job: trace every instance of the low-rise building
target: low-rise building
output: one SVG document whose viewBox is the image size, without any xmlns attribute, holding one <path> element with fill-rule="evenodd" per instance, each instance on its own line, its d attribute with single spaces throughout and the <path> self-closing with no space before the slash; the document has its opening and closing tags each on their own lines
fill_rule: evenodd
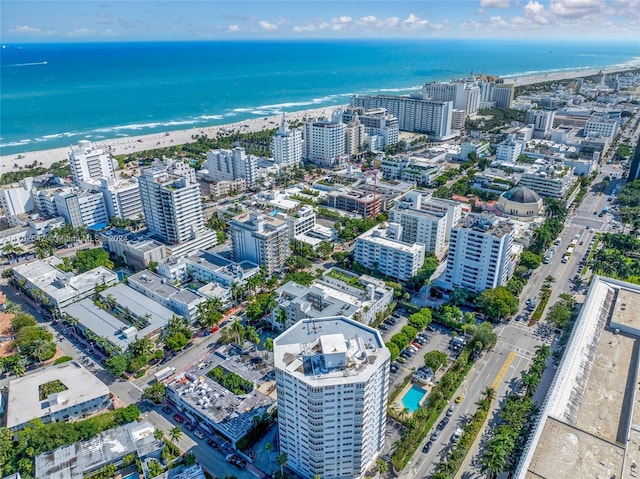
<svg viewBox="0 0 640 479">
<path fill-rule="evenodd" d="M 146 269 L 153 262 L 158 263 L 168 257 L 168 252 L 166 246 L 162 243 L 146 236 L 137 235 L 123 229 L 118 228 L 114 228 L 100 233 L 103 243 L 110 252 L 121 257 L 128 266 L 136 270 Z"/>
<path fill-rule="evenodd" d="M 255 366 L 250 369 L 236 359 L 244 351 L 237 345 L 231 344 L 218 349 L 214 353 L 171 381 L 167 386 L 167 399 L 178 407 L 186 418 L 203 429 L 220 434 L 228 439 L 234 445 L 252 429 L 255 417 L 259 418 L 273 408 L 274 400 L 256 387 L 266 382 L 265 377 L 272 369 L 265 366 L 264 362 L 259 355 L 253 354 Z M 236 394 L 212 379 L 212 369 L 217 368 L 223 374 L 237 374 L 247 381 L 248 389 L 241 394 Z"/>
<path fill-rule="evenodd" d="M 30 420 L 39 419 L 44 423 L 73 420 L 111 407 L 108 387 L 76 361 L 70 361 L 57 365 L 49 366 L 19 378 L 9 381 L 6 427 L 13 430 L 22 429 Z"/>
<path fill-rule="evenodd" d="M 197 318 L 197 306 L 206 299 L 187 289 L 180 289 L 168 283 L 167 279 L 148 270 L 143 270 L 127 278 L 127 282 L 130 287 L 155 301 L 191 322 L 195 322 Z"/>
<path fill-rule="evenodd" d="M 424 263 L 425 253 L 425 245 L 406 243 L 400 240 L 402 233 L 402 226 L 395 223 L 382 224 L 375 227 L 356 238 L 355 255 L 355 261 L 367 268 L 376 269 L 383 274 L 399 280 L 406 280 L 416 275 Z"/>
<path fill-rule="evenodd" d="M 275 327 L 287 329 L 301 319 L 339 315 L 356 319 L 367 325 L 376 319 L 376 314 L 385 311 L 393 299 L 393 290 L 387 287 L 384 282 L 367 275 L 359 275 L 337 268 L 333 268 L 323 274 L 322 278 L 314 281 L 310 286 L 306 287 L 292 281 L 285 284 L 276 290 L 276 298 L 278 302 L 278 306 L 272 314 L 272 321 Z"/>
<path fill-rule="evenodd" d="M 83 479 L 91 476 L 105 466 L 113 465 L 117 468 L 123 467 L 124 457 L 132 455 L 135 460 L 139 460 L 145 478 L 149 477 L 148 460 L 154 459 L 161 461 L 164 442 L 156 440 L 154 435 L 155 427 L 147 421 L 134 422 L 105 431 L 88 440 L 61 447 L 37 456 L 35 460 L 35 479 Z"/>
<path fill-rule="evenodd" d="M 112 285 L 118 282 L 117 274 L 104 267 L 99 267 L 83 273 L 77 274 L 63 272 L 54 266 L 63 262 L 59 258 L 53 257 L 46 260 L 38 260 L 17 266 L 13 270 L 15 279 L 18 285 L 29 290 L 37 296 L 41 296 L 41 302 L 45 305 L 49 305 L 59 310 L 94 293 L 96 285 Z"/>
</svg>

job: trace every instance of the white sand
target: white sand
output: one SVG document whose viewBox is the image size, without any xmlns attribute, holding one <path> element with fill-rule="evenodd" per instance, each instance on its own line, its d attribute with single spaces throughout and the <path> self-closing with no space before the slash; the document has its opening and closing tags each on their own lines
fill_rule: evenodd
<svg viewBox="0 0 640 479">
<path fill-rule="evenodd" d="M 230 124 L 173 131 L 166 133 L 158 133 L 94 142 L 94 147 L 111 148 L 112 154 L 118 155 L 184 144 L 194 141 L 193 136 L 205 134 L 210 137 L 214 137 L 219 133 L 227 133 L 233 131 L 252 132 L 275 128 L 280 124 L 281 116 L 274 116 L 255 119 L 250 119 Z M 55 162 L 68 160 L 69 147 L 22 153 L 22 157 L 18 159 L 18 154 L 0 156 L 0 174 L 17 169 L 15 165 L 23 167 L 31 165 L 36 161 L 47 167 Z M 518 77 L 504 77 L 506 83 L 513 83 L 517 86 L 589 76 L 599 73 L 600 69 L 584 69 Z M 306 117 L 330 117 L 333 111 L 344 106 L 334 106 L 289 113 L 285 114 L 288 120 L 301 120 Z M 623 66 L 613 66 L 601 70 L 606 73 L 626 71 L 639 67 L 635 63 Z"/>
</svg>

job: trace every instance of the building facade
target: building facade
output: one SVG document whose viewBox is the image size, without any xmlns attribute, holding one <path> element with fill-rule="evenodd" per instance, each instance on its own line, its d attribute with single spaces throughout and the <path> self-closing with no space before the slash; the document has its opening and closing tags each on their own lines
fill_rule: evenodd
<svg viewBox="0 0 640 479">
<path fill-rule="evenodd" d="M 118 181 L 112 178 L 101 178 L 97 188 L 103 194 L 108 217 L 111 218 L 116 217 L 130 219 L 138 219 L 143 213 L 143 209 L 138 181 L 134 178 L 126 181 Z"/>
<path fill-rule="evenodd" d="M 229 222 L 233 246 L 235 261 L 239 262 L 246 261 L 264 266 L 268 275 L 282 271 L 285 263 L 290 254 L 290 236 L 288 224 L 282 219 L 271 217 L 266 217 L 261 213 L 254 211 L 238 216 Z"/>
<path fill-rule="evenodd" d="M 382 108 L 367 110 L 363 108 L 348 108 L 342 112 L 342 123 L 348 123 L 357 115 L 360 121 L 364 126 L 365 133 L 370 139 L 374 137 L 380 139 L 376 145 L 378 149 L 384 149 L 385 147 L 395 145 L 398 141 L 399 135 L 398 120 L 392 115 L 388 114 L 386 110 Z"/>
<path fill-rule="evenodd" d="M 103 149 L 94 148 L 90 141 L 80 140 L 77 146 L 70 146 L 69 159 L 71 170 L 73 180 L 76 186 L 81 186 L 83 182 L 93 179 L 106 178 L 115 178 L 113 162 L 109 154 L 105 153 Z"/>
<path fill-rule="evenodd" d="M 413 94 L 409 96 L 395 96 L 387 95 L 365 96 L 356 95 L 351 97 L 350 106 L 368 109 L 384 108 L 387 112 L 397 118 L 399 129 L 405 131 L 431 134 L 437 139 L 443 139 L 451 135 L 451 122 L 453 106 L 453 102 L 433 100 L 423 94 Z"/>
<path fill-rule="evenodd" d="M 424 262 L 425 256 L 425 245 L 406 243 L 400 240 L 402 236 L 402 226 L 394 223 L 388 225 L 382 224 L 375 227 L 356 238 L 355 245 L 355 261 L 367 268 L 376 269 L 383 274 L 399 280 L 407 280 L 418 273 Z"/>
<path fill-rule="evenodd" d="M 100 228 L 106 226 L 108 222 L 108 216 L 102 192 L 85 190 L 86 191 L 70 192 L 65 193 L 55 192 L 55 200 L 57 212 L 63 217 L 67 223 L 76 228 L 85 226 L 89 228 Z"/>
<path fill-rule="evenodd" d="M 247 187 L 251 187 L 257 179 L 257 158 L 253 155 L 247 155 L 244 148 L 240 147 L 235 147 L 231 150 L 210 150 L 207 154 L 207 159 L 208 179 L 214 182 L 225 181 L 231 181 L 239 179 L 243 179 Z"/>
<path fill-rule="evenodd" d="M 166 170 L 152 167 L 144 171 L 139 178 L 140 190 L 146 225 L 150 232 L 157 236 L 164 242 L 170 244 L 177 244 L 184 243 L 197 237 L 204 229 L 199 184 L 190 182 L 187 178 L 170 173 Z"/>
<path fill-rule="evenodd" d="M 378 331 L 344 317 L 331 317 L 302 320 L 274 339 L 274 356 L 276 375 L 280 450 L 288 455 L 287 465 L 298 474 L 307 479 L 315 477 L 332 478 L 363 478 L 381 452 L 385 441 L 390 356 Z"/>
<path fill-rule="evenodd" d="M 346 154 L 346 125 L 338 121 L 331 120 L 331 121 L 325 119 L 321 121 L 313 120 L 308 121 L 305 128 L 305 145 L 306 149 L 305 153 L 307 161 L 325 168 L 332 168 L 337 166 L 343 162 Z"/>
<path fill-rule="evenodd" d="M 507 221 L 502 221 L 491 215 L 481 215 L 471 214 L 464 218 L 452 229 L 446 269 L 439 282 L 450 290 L 459 287 L 478 293 L 488 289 L 506 285 L 513 274 L 516 262 L 513 249 L 513 225 Z"/>
<path fill-rule="evenodd" d="M 273 138 L 273 157 L 275 163 L 283 167 L 289 167 L 298 165 L 302 162 L 303 148 L 303 139 L 301 130 L 297 128 L 290 129 L 283 114 L 280 126 Z"/>
</svg>

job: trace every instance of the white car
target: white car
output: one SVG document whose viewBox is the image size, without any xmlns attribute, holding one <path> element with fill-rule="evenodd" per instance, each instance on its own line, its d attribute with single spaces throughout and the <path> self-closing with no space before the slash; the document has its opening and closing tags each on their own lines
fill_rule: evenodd
<svg viewBox="0 0 640 479">
<path fill-rule="evenodd" d="M 197 431 L 194 431 L 194 435 L 198 438 L 200 439 L 204 439 L 205 435 L 199 430 L 195 430 Z"/>
</svg>

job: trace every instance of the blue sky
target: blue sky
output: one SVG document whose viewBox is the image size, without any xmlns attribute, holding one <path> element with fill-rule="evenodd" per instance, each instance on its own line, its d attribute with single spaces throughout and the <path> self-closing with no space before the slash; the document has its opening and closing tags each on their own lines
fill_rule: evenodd
<svg viewBox="0 0 640 479">
<path fill-rule="evenodd" d="M 0 39 L 3 43 L 121 41 L 279 39 L 383 38 L 490 38 L 624 40 L 640 42 L 640 0 L 432 0 L 410 1 L 349 0 L 233 1 L 189 0 L 184 1 L 118 0 L 105 1 L 95 0 L 62 1 L 2 0 L 0 4 Z"/>
</svg>

